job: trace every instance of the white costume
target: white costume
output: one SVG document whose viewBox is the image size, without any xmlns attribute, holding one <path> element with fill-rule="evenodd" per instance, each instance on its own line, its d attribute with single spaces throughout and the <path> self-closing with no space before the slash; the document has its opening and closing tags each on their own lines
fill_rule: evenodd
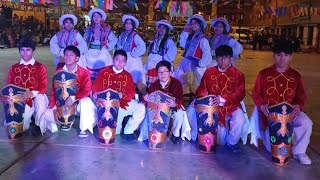
<svg viewBox="0 0 320 180">
<path fill-rule="evenodd" d="M 138 87 L 138 88 L 142 87 L 146 85 L 146 81 L 143 64 L 141 58 L 141 57 L 146 51 L 146 45 L 142 38 L 133 30 L 129 31 L 131 32 L 122 32 L 119 37 L 116 48 L 117 50 L 121 49 L 126 51 L 127 53 L 127 63 L 124 69 L 129 72 L 132 76 L 134 82 Z M 134 23 L 136 28 L 137 27 L 139 26 L 139 21 L 134 17 L 130 15 L 124 15 L 122 18 L 123 25 L 127 19 L 131 19 Z"/>
<path fill-rule="evenodd" d="M 112 58 L 109 51 L 113 50 L 116 44 L 118 39 L 117 38 L 113 32 L 109 27 L 105 27 L 101 25 L 100 30 L 100 36 L 98 37 L 94 35 L 94 24 L 90 25 L 92 26 L 87 27 L 86 31 L 85 32 L 84 37 L 88 45 L 89 50 L 88 50 L 80 61 L 80 65 L 90 71 L 91 75 L 91 76 L 94 80 L 95 78 L 101 69 L 107 66 L 112 65 Z M 105 13 L 105 12 L 100 9 L 95 8 L 89 11 L 89 16 L 91 19 L 93 24 L 93 17 L 92 17 L 94 13 L 98 13 L 102 16 L 102 20 L 105 21 L 107 17 Z"/>
<path fill-rule="evenodd" d="M 82 55 L 88 50 L 87 45 L 84 39 L 80 34 L 79 32 L 74 29 L 68 30 L 63 29 L 53 36 L 50 41 L 50 49 L 52 54 L 56 56 L 54 63 L 57 68 L 57 66 L 61 57 L 65 56 L 64 55 L 63 51 L 67 46 L 72 45 L 77 46 L 80 51 L 81 56 Z M 64 14 L 66 15 L 61 16 L 59 20 L 59 24 L 63 27 L 63 22 L 66 18 L 70 18 L 73 19 L 74 27 L 77 23 L 77 19 L 74 15 L 68 14 Z"/>
<path fill-rule="evenodd" d="M 207 67 L 211 62 L 212 60 L 209 42 L 202 31 L 198 30 L 197 32 L 194 32 L 192 39 L 188 39 L 190 33 L 183 31 L 180 36 L 180 46 L 186 49 L 183 55 L 184 57 L 172 75 L 181 81 L 184 89 L 184 94 L 194 92 L 199 85 L 202 77 Z M 206 22 L 201 15 L 195 14 L 187 20 L 188 25 L 192 19 L 199 19 L 203 24 L 203 28 L 207 27 L 206 26 Z"/>
</svg>

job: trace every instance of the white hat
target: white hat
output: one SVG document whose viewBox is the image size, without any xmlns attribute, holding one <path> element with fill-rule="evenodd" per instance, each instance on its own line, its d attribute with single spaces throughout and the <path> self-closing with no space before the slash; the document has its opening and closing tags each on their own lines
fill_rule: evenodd
<svg viewBox="0 0 320 180">
<path fill-rule="evenodd" d="M 225 24 L 226 28 L 226 31 L 229 32 L 230 30 L 230 25 L 229 25 L 227 20 L 223 18 L 220 17 L 220 18 L 215 19 L 211 21 L 211 27 L 215 27 L 213 26 L 218 22 L 223 22 L 221 23 Z"/>
<path fill-rule="evenodd" d="M 125 15 L 122 17 L 122 21 L 124 24 L 126 20 L 129 19 L 133 20 L 135 24 L 135 27 L 138 27 L 139 25 L 139 23 L 138 18 L 137 20 L 134 16 L 130 15 Z"/>
<path fill-rule="evenodd" d="M 193 18 L 200 20 L 203 24 L 203 28 L 206 28 L 207 24 L 202 15 L 196 14 L 194 14 L 194 15 L 190 17 L 187 19 L 187 23 L 190 24 L 191 19 L 195 19 Z"/>
<path fill-rule="evenodd" d="M 66 18 L 70 18 L 73 19 L 73 25 L 75 26 L 77 23 L 77 17 L 71 14 L 66 14 L 62 15 L 59 19 L 59 22 L 60 26 L 63 26 L 63 23 Z"/>
<path fill-rule="evenodd" d="M 107 18 L 107 17 L 106 13 L 102 10 L 98 8 L 94 8 L 90 10 L 88 14 L 90 19 L 92 20 L 92 17 L 94 13 L 98 13 L 103 17 L 101 18 L 105 21 Z"/>
<path fill-rule="evenodd" d="M 172 29 L 173 31 L 173 26 L 170 24 L 168 20 L 162 19 L 164 20 L 157 21 L 156 23 L 156 27 L 157 27 L 162 24 L 163 25 L 167 26 L 171 32 Z"/>
</svg>

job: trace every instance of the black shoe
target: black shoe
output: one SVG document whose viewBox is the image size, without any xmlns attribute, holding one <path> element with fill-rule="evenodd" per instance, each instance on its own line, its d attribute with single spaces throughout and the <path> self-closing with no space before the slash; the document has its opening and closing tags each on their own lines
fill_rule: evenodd
<svg viewBox="0 0 320 180">
<path fill-rule="evenodd" d="M 232 145 L 228 143 L 225 144 L 225 145 L 228 150 L 234 153 L 240 153 L 241 151 L 241 150 L 238 144 Z"/>
<path fill-rule="evenodd" d="M 135 134 L 133 133 L 131 134 L 123 134 L 122 137 L 123 138 L 130 142 L 136 142 L 137 140 L 137 138 Z"/>
<path fill-rule="evenodd" d="M 174 144 L 178 144 L 182 143 L 182 139 L 179 137 L 175 137 L 177 136 L 172 135 L 171 140 Z"/>
<path fill-rule="evenodd" d="M 41 135 L 41 131 L 39 126 L 33 125 L 35 126 L 31 126 L 31 131 L 32 135 L 36 137 Z"/>
</svg>

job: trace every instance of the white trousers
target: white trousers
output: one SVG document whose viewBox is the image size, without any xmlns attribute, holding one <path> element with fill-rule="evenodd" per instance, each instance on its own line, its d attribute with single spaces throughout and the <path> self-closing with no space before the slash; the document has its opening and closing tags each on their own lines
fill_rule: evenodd
<svg viewBox="0 0 320 180">
<path fill-rule="evenodd" d="M 292 153 L 295 154 L 299 154 L 306 153 L 307 148 L 309 143 L 310 143 L 310 138 L 312 131 L 312 126 L 313 124 L 309 117 L 303 112 L 300 112 L 300 114 L 294 118 L 292 122 L 293 128 L 293 142 Z M 264 132 L 262 129 L 258 114 L 258 108 L 255 106 L 254 110 L 250 119 L 251 126 L 252 130 L 251 135 L 251 141 L 250 143 L 256 145 L 254 146 L 258 147 L 258 139 L 262 139 L 265 146 L 268 151 L 271 152 L 271 148 L 269 131 L 268 127 Z"/>
<path fill-rule="evenodd" d="M 126 108 L 126 109 L 119 107 L 117 123 L 116 132 L 116 134 L 120 134 L 120 130 L 121 132 L 123 118 L 130 115 L 132 116 L 128 121 L 124 129 L 124 134 L 131 134 L 138 128 L 140 124 L 143 120 L 145 116 L 145 108 L 144 104 L 140 103 L 139 103 L 135 100 L 131 100 Z"/>
<path fill-rule="evenodd" d="M 44 94 L 38 94 L 33 100 L 33 106 L 31 107 L 26 104 L 25 107 L 25 111 L 23 115 L 23 131 L 24 131 L 28 130 L 30 126 L 32 114 L 35 118 L 35 123 L 38 127 L 40 125 L 40 121 L 41 117 L 44 113 L 48 105 L 48 99 L 46 95 Z M 7 124 L 5 120 L 4 125 L 6 126 L 10 124 Z"/>
<path fill-rule="evenodd" d="M 93 128 L 96 124 L 97 117 L 94 103 L 92 101 L 89 97 L 85 97 L 85 98 L 80 99 L 78 104 L 76 108 L 76 115 L 80 115 L 80 118 L 79 127 L 81 131 L 89 130 L 93 135 Z M 42 133 L 46 132 L 47 128 L 48 129 L 53 133 L 58 131 L 57 125 L 54 118 L 54 114 L 53 112 L 54 108 L 50 109 L 48 108 L 44 114 L 41 118 L 41 124 L 40 128 Z"/>
<path fill-rule="evenodd" d="M 229 144 L 233 145 L 237 144 L 241 137 L 243 144 L 246 144 L 247 135 L 250 130 L 249 121 L 245 118 L 243 110 L 239 108 L 232 112 L 231 116 L 226 116 L 226 123 L 227 127 L 223 127 L 223 126 L 219 124 L 218 126 L 217 139 L 218 144 L 222 144 L 223 145 L 228 142 Z M 190 105 L 187 110 L 187 114 L 189 122 L 191 126 L 191 137 L 193 141 L 196 141 L 198 133 L 196 110 L 194 106 Z M 230 121 L 230 127 L 227 126 Z"/>
</svg>

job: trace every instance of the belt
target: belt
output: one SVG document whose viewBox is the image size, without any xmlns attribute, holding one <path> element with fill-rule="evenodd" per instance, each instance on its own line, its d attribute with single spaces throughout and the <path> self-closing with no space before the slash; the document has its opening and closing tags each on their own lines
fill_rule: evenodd
<svg viewBox="0 0 320 180">
<path fill-rule="evenodd" d="M 103 48 L 101 47 L 103 46 L 99 45 L 90 44 L 89 48 L 92 49 L 96 49 L 101 50 Z"/>
</svg>

